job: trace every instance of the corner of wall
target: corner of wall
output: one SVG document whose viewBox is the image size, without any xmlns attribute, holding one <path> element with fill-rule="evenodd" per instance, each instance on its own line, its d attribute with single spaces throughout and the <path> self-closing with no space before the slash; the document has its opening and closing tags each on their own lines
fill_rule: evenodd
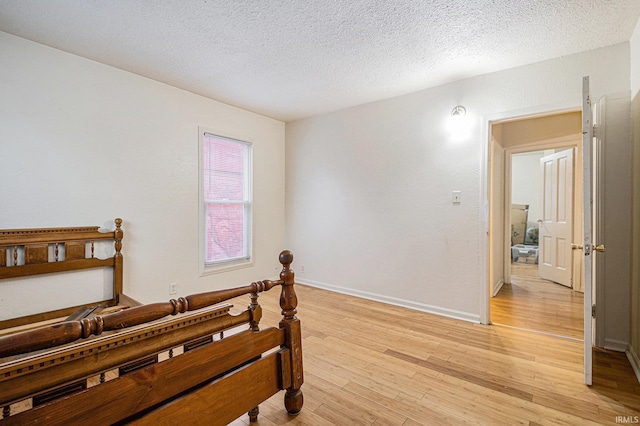
<svg viewBox="0 0 640 426">
<path fill-rule="evenodd" d="M 632 238 L 631 267 L 630 312 L 630 345 L 627 354 L 640 382 L 640 364 L 638 357 L 640 350 L 640 221 L 636 218 L 640 217 L 640 18 L 630 40 L 630 75 L 631 97 L 631 129 L 632 151 L 632 195 L 631 234 Z"/>
<path fill-rule="evenodd" d="M 630 76 L 631 98 L 634 99 L 640 90 L 640 18 L 637 23 L 634 31 L 630 39 Z"/>
<path fill-rule="evenodd" d="M 640 383 L 640 358 L 637 353 L 634 349 L 633 347 L 629 347 L 629 348 L 626 352 L 627 358 L 628 358 L 637 378 Z"/>
<path fill-rule="evenodd" d="M 492 297 L 498 296 L 497 295 L 503 286 L 504 285 L 504 281 L 505 280 L 501 279 L 496 283 L 494 284 Z"/>
</svg>

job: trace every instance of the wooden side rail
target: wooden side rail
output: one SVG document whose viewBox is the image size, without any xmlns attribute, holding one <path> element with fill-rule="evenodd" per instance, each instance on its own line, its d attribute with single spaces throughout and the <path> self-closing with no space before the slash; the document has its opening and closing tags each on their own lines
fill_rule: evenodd
<svg viewBox="0 0 640 426">
<path fill-rule="evenodd" d="M 71 343 L 81 338 L 86 338 L 92 335 L 98 336 L 107 331 L 117 330 L 154 321 L 167 316 L 196 310 L 220 303 L 226 300 L 249 293 L 255 294 L 263 291 L 267 291 L 276 286 L 286 284 L 283 280 L 274 281 L 264 280 L 245 286 L 232 289 L 207 292 L 169 300 L 168 302 L 157 303 L 139 306 L 104 315 L 98 315 L 92 318 L 86 318 L 76 321 L 67 321 L 0 337 L 0 358 L 54 347 L 65 344 Z M 289 270 L 290 263 L 285 263 L 293 256 L 287 256 L 284 251 L 280 256 L 280 260 L 283 266 L 283 273 Z"/>
<path fill-rule="evenodd" d="M 269 354 L 232 374 L 220 378 L 206 385 L 196 393 L 186 395 L 171 402 L 171 410 L 158 409 L 126 423 L 131 425 L 140 426 L 175 425 L 187 423 L 184 419 L 189 419 L 188 423 L 192 425 L 213 426 L 222 426 L 228 424 L 238 417 L 237 413 L 248 412 L 251 417 L 251 409 L 283 389 L 278 376 L 285 372 L 281 369 L 282 359 L 288 357 L 288 349 L 284 348 L 278 352 Z M 193 413 L 199 413 L 194 420 Z M 287 371 L 282 378 L 286 380 Z M 250 421 L 254 423 L 255 420 L 250 417 Z"/>
<path fill-rule="evenodd" d="M 248 309 L 237 315 L 230 315 L 231 304 L 223 303 L 213 307 L 186 314 L 166 317 L 149 325 L 127 328 L 116 333 L 106 334 L 94 339 L 89 339 L 47 351 L 7 358 L 0 366 L 0 405 L 5 406 L 78 381 L 115 369 L 135 363 L 150 356 L 181 347 L 186 352 L 194 348 L 213 341 L 213 337 L 228 329 L 248 324 L 251 318 Z"/>
<path fill-rule="evenodd" d="M 148 366 L 99 385 L 82 391 L 71 398 L 60 398 L 49 403 L 9 417 L 0 423 L 10 425 L 42 424 L 53 425 L 86 424 L 113 424 L 166 401 L 171 401 L 173 397 L 202 384 L 205 379 L 218 377 L 234 368 L 260 356 L 264 352 L 282 344 L 285 338 L 281 329 L 268 328 L 262 331 L 255 332 L 248 330 L 194 350 L 163 362 Z M 237 388 L 243 392 L 234 399 L 227 395 L 228 388 L 215 397 L 218 405 L 223 401 L 245 404 L 256 397 L 247 392 L 252 384 L 256 385 L 255 374 L 245 378 L 245 385 Z M 218 415 L 223 413 L 247 411 L 262 400 L 250 402 L 247 409 L 231 410 L 227 406 L 218 411 Z M 202 417 L 201 423 L 213 424 L 217 416 Z M 188 419 L 187 423 L 194 422 L 189 413 L 182 420 Z M 156 424 L 179 424 L 165 420 Z M 224 422 L 225 424 L 237 417 L 237 415 Z M 275 391 L 279 390 L 276 380 Z M 206 408 L 211 412 L 212 406 Z"/>
<path fill-rule="evenodd" d="M 104 315 L 98 315 L 92 318 L 85 318 L 75 321 L 66 321 L 9 335 L 0 337 L 0 358 L 54 347 L 65 344 L 71 343 L 81 338 L 86 338 L 92 335 L 99 336 L 104 332 L 122 329 L 155 321 L 164 317 L 195 310 L 220 303 L 226 300 L 249 293 L 255 293 L 268 290 L 275 286 L 280 285 L 282 281 L 262 281 L 234 289 L 215 291 L 188 296 L 184 298 L 174 299 L 164 302 L 139 306 Z"/>
</svg>

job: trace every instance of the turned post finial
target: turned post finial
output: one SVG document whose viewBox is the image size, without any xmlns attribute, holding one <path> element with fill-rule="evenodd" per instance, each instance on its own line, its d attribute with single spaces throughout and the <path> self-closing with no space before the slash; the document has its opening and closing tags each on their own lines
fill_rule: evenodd
<svg viewBox="0 0 640 426">
<path fill-rule="evenodd" d="M 279 256 L 279 260 L 280 262 L 283 266 L 283 268 L 289 269 L 290 266 L 293 261 L 293 255 L 291 251 L 287 250 L 283 250 L 280 254 Z"/>
<path fill-rule="evenodd" d="M 295 319 L 295 315 L 297 312 L 297 297 L 294 288 L 294 272 L 290 267 L 293 260 L 293 254 L 288 250 L 283 250 L 279 256 L 279 260 L 283 267 L 280 273 L 280 278 L 283 282 L 280 300 L 280 305 L 282 309 L 283 320 L 291 320 Z"/>
</svg>

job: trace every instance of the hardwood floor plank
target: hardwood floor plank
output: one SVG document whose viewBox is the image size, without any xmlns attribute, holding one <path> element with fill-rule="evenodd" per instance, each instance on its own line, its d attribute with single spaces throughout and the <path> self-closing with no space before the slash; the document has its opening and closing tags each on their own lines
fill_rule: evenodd
<svg viewBox="0 0 640 426">
<path fill-rule="evenodd" d="M 581 341 L 514 328 L 474 324 L 304 286 L 296 285 L 299 302 L 297 315 L 302 322 L 305 381 L 302 387 L 306 404 L 297 417 L 289 417 L 284 409 L 282 392 L 260 405 L 259 425 L 350 425 L 354 424 L 403 426 L 468 424 L 481 425 L 581 425 L 615 424 L 616 416 L 640 415 L 640 386 L 624 354 L 594 350 L 594 384 L 590 387 L 583 385 Z M 277 292 L 261 293 L 260 302 L 263 307 L 263 325 L 277 323 L 281 316 Z M 559 309 L 556 303 L 546 302 L 543 306 L 555 312 Z M 245 417 L 232 424 L 239 426 L 249 424 Z M 247 299 L 239 299 L 235 304 L 246 307 Z"/>
<path fill-rule="evenodd" d="M 447 379 L 455 379 L 440 373 L 435 379 L 427 379 L 418 374 L 413 378 L 419 381 L 424 380 L 428 386 L 423 400 L 428 400 L 435 404 L 442 404 L 446 405 L 451 404 L 458 410 L 471 412 L 475 419 L 488 424 L 496 424 L 496 423 L 513 425 L 522 424 L 527 424 L 526 419 L 511 411 L 508 405 L 503 406 L 496 404 L 490 399 L 485 397 L 486 394 L 477 393 L 470 395 L 465 392 L 460 392 L 460 387 L 459 383 L 453 384 Z M 473 386 L 471 383 L 467 386 Z"/>
<path fill-rule="evenodd" d="M 332 385 L 320 378 L 314 376 L 314 379 L 308 387 L 310 391 L 318 393 L 321 397 L 323 404 L 313 412 L 330 421 L 334 422 L 338 420 L 345 423 L 335 423 L 338 424 L 363 424 L 370 425 L 375 421 L 377 417 L 363 406 L 355 396 L 344 391 L 340 388 Z"/>
<path fill-rule="evenodd" d="M 486 408 L 493 410 L 500 409 L 506 412 L 515 419 L 524 419 L 545 424 L 572 425 L 590 425 L 599 424 L 588 419 L 559 411 L 534 402 L 521 399 L 459 379 L 455 377 L 449 376 L 443 374 L 440 379 L 449 382 L 457 388 L 462 395 L 466 395 L 471 400 L 482 401 Z"/>
<path fill-rule="evenodd" d="M 471 374 L 467 371 L 459 370 L 450 366 L 446 362 L 438 361 L 423 360 L 403 354 L 403 353 L 388 349 L 385 353 L 390 355 L 444 374 L 462 379 L 463 380 L 519 398 L 530 401 L 533 399 L 533 395 L 527 392 L 514 388 L 493 382 L 493 381 Z"/>
<path fill-rule="evenodd" d="M 426 425 L 427 424 L 441 425 L 464 424 L 466 423 L 462 414 L 449 409 L 448 407 L 431 403 L 422 399 L 416 399 L 404 393 L 400 393 L 394 400 L 396 408 L 403 410 L 409 418 L 413 420 L 416 424 Z"/>
<path fill-rule="evenodd" d="M 407 417 L 401 413 L 397 412 L 384 404 L 385 401 L 394 399 L 399 395 L 398 391 L 393 398 L 390 398 L 386 395 L 381 394 L 369 388 L 353 382 L 349 382 L 343 389 L 368 400 L 387 411 L 383 414 L 379 414 L 374 424 L 402 425 L 406 421 Z"/>
<path fill-rule="evenodd" d="M 543 400 L 542 405 L 555 408 L 556 410 L 580 417 L 584 414 L 591 415 L 598 415 L 598 408 L 588 401 L 585 401 L 558 393 L 554 388 L 547 388 L 539 386 L 529 380 L 515 377 L 507 374 L 496 375 L 497 372 L 484 371 L 478 368 L 462 365 L 440 362 L 443 367 L 443 373 L 466 380 L 473 383 L 481 385 L 488 389 L 492 389 L 501 392 L 530 401 L 534 401 L 538 403 Z M 526 399 L 517 393 L 524 392 L 523 389 L 526 389 Z"/>
<path fill-rule="evenodd" d="M 583 339 L 583 308 L 584 298 L 582 293 L 574 291 L 567 287 L 537 277 L 537 265 L 512 264 L 512 276 L 510 284 L 504 284 L 498 294 L 491 298 L 491 320 L 493 324 L 498 324 L 578 339 Z"/>
</svg>

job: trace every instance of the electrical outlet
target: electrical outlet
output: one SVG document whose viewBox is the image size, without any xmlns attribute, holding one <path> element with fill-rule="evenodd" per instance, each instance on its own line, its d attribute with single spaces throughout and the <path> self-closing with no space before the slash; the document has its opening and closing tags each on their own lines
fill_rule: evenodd
<svg viewBox="0 0 640 426">
<path fill-rule="evenodd" d="M 170 295 L 174 295 L 177 294 L 177 283 L 170 283 L 169 286 L 169 293 Z"/>
<path fill-rule="evenodd" d="M 305 266 L 303 265 L 301 265 L 301 273 L 304 273 L 305 271 Z"/>
</svg>

